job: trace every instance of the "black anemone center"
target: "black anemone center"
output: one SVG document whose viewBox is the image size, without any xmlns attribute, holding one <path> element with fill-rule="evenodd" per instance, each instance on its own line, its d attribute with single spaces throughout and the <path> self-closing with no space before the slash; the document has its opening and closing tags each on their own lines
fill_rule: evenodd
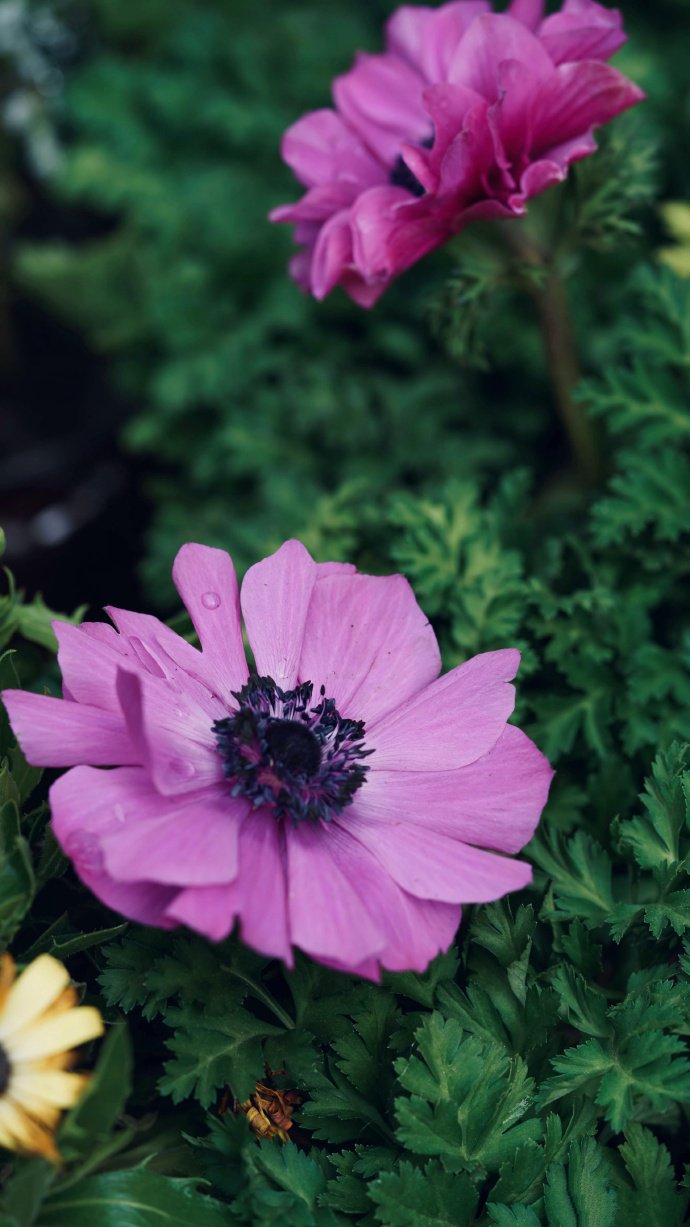
<svg viewBox="0 0 690 1227">
<path fill-rule="evenodd" d="M 425 195 L 425 189 L 410 169 L 404 160 L 402 155 L 399 155 L 389 175 L 389 181 L 392 185 L 400 187 L 408 191 L 417 198 Z M 429 149 L 433 146 L 434 136 L 430 136 L 419 143 L 422 148 Z"/>
<path fill-rule="evenodd" d="M 306 820 L 316 823 L 333 821 L 351 803 L 355 794 L 365 781 L 368 769 L 363 761 L 373 752 L 364 745 L 364 722 L 341 717 L 332 698 L 328 698 L 321 686 L 317 703 L 313 703 L 313 683 L 305 682 L 285 692 L 268 676 L 254 676 L 240 691 L 232 692 L 238 706 L 234 712 L 214 723 L 213 730 L 232 796 L 247 798 L 255 809 L 268 807 L 278 819 L 291 819 L 294 824 Z"/>
<path fill-rule="evenodd" d="M 308 727 L 293 720 L 275 719 L 267 726 L 264 736 L 270 754 L 278 768 L 296 774 L 303 774 L 310 778 L 317 774 L 321 763 L 321 751 L 318 739 Z"/>
<path fill-rule="evenodd" d="M 11 1067 L 10 1062 L 4 1047 L 0 1044 L 0 1098 L 6 1093 L 9 1084 L 11 1073 Z"/>
<path fill-rule="evenodd" d="M 425 189 L 407 165 L 401 155 L 399 155 L 390 174 L 389 180 L 391 184 L 405 189 L 415 196 L 420 197 L 425 194 Z"/>
</svg>

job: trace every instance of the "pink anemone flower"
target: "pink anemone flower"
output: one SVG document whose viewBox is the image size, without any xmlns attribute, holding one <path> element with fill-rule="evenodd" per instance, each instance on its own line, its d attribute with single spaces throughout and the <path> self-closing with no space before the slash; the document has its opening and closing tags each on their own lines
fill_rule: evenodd
<svg viewBox="0 0 690 1227">
<path fill-rule="evenodd" d="M 301 543 L 292 540 L 248 571 L 240 593 L 229 555 L 194 543 L 181 547 L 172 574 L 199 636 L 200 651 L 153 616 L 109 608 L 114 625 L 56 623 L 64 699 L 9 689 L 3 696 L 14 730 L 30 764 L 71 768 L 50 787 L 53 831 L 83 882 L 107 905 L 137 922 L 165 928 L 183 924 L 215 941 L 227 937 L 237 921 L 246 944 L 291 966 L 293 945 L 328 966 L 377 980 L 381 968 L 422 970 L 455 937 L 462 903 L 489 901 L 526 886 L 531 877 L 530 865 L 501 854 L 516 853 L 533 836 L 553 774 L 544 757 L 519 729 L 509 725 L 519 653 L 511 649 L 482 653 L 439 678 L 440 658 L 435 635 L 403 576 L 371 577 L 346 564 L 316 564 Z M 243 644 L 242 614 L 257 671 L 249 672 Z"/>
<path fill-rule="evenodd" d="M 295 239 L 302 249 L 293 260 L 290 271 L 300 285 L 321 300 L 338 284 L 363 307 L 371 307 L 395 277 L 474 220 L 515 217 L 525 213 L 528 200 L 566 177 L 571 164 L 596 150 L 593 130 L 641 100 L 644 92 L 605 62 L 625 41 L 620 14 L 589 0 L 566 0 L 561 11 L 544 18 L 544 0 L 513 0 L 506 13 L 493 14 L 490 0 L 454 0 L 439 7 L 403 6 L 388 20 L 384 54 L 359 54 L 352 69 L 333 82 L 334 107 L 305 114 L 284 136 L 281 154 L 307 192 L 299 202 L 274 209 L 271 220 L 295 224 Z"/>
</svg>

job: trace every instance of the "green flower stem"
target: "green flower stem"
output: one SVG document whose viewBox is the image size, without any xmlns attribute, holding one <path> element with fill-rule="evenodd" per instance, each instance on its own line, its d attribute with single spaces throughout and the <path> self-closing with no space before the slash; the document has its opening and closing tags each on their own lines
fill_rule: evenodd
<svg viewBox="0 0 690 1227">
<path fill-rule="evenodd" d="M 295 1023 L 288 1013 L 281 1007 L 272 995 L 251 977 L 228 965 L 224 965 L 222 969 L 248 986 L 253 996 L 264 1003 L 273 1014 L 288 1031 L 294 1029 Z"/>
<path fill-rule="evenodd" d="M 565 282 L 554 261 L 519 226 L 508 223 L 505 228 L 509 244 L 515 254 L 535 272 L 536 276 L 526 278 L 528 289 L 535 303 L 554 403 L 570 444 L 573 456 L 584 485 L 594 486 L 600 481 L 603 469 L 599 433 L 586 411 L 586 407 L 572 396 L 582 375 Z"/>
</svg>

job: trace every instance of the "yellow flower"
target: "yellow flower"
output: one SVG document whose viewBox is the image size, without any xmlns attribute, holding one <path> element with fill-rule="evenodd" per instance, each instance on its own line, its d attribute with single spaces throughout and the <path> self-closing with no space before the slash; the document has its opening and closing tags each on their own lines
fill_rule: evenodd
<svg viewBox="0 0 690 1227">
<path fill-rule="evenodd" d="M 75 1105 L 88 1081 L 88 1075 L 68 1072 L 75 1058 L 74 1047 L 103 1034 L 103 1019 L 94 1007 L 79 1007 L 76 991 L 69 984 L 69 974 L 61 963 L 49 955 L 40 955 L 16 978 L 15 963 L 9 954 L 4 954 L 0 963 L 0 1146 L 25 1153 L 38 1154 L 53 1161 L 60 1159 L 53 1138 L 62 1110 Z"/>
</svg>

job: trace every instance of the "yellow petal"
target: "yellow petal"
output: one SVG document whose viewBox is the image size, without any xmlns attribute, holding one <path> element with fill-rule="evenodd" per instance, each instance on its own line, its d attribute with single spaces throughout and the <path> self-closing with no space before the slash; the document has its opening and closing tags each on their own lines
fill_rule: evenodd
<svg viewBox="0 0 690 1227">
<path fill-rule="evenodd" d="M 48 955 L 40 955 L 31 963 L 17 979 L 8 994 L 0 1020 L 0 1042 L 8 1047 L 8 1053 L 12 1054 L 12 1044 L 6 1045 L 7 1041 L 46 1011 L 59 997 L 70 980 L 66 969 L 59 961 Z"/>
<path fill-rule="evenodd" d="M 33 1105 L 40 1104 L 62 1109 L 72 1107 L 81 1096 L 90 1080 L 90 1075 L 43 1069 L 40 1065 L 21 1065 L 13 1075 L 7 1093 L 17 1102 L 25 1105 L 27 1109 L 40 1116 L 40 1111 Z"/>
<path fill-rule="evenodd" d="M 15 975 L 15 964 L 13 959 L 8 953 L 4 953 L 0 961 L 0 1014 L 2 1012 L 6 999 L 14 981 Z"/>
<path fill-rule="evenodd" d="M 5 1138 L 4 1144 L 11 1149 L 40 1155 L 53 1161 L 57 1161 L 59 1156 L 51 1132 L 43 1128 L 6 1098 L 0 1099 L 0 1137 Z"/>
<path fill-rule="evenodd" d="M 102 1018 L 98 1010 L 93 1007 L 77 1007 L 35 1024 L 13 1039 L 11 1053 L 12 1065 L 16 1066 L 19 1062 L 31 1061 L 61 1053 L 103 1034 L 104 1026 Z"/>
</svg>

